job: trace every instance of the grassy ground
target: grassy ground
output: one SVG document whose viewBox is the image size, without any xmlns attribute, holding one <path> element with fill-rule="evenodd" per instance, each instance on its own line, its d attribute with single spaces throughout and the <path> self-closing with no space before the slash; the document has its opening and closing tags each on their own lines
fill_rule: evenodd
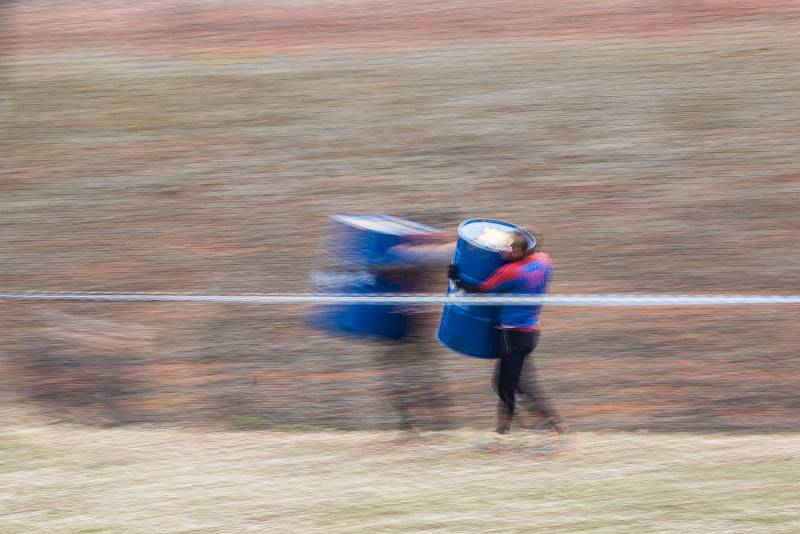
<svg viewBox="0 0 800 534">
<path fill-rule="evenodd" d="M 290 529 L 305 532 L 628 532 L 791 533 L 800 530 L 800 506 L 795 495 L 800 479 L 798 434 L 714 434 L 582 433 L 573 437 L 571 447 L 558 454 L 532 457 L 523 452 L 489 453 L 476 449 L 472 443 L 492 439 L 486 431 L 447 431 L 422 444 L 402 443 L 394 432 L 201 432 L 172 429 L 88 429 L 61 425 L 53 426 L 8 426 L 0 434 L 0 530 L 3 534 L 43 532 L 260 532 Z M 519 446 L 538 447 L 543 437 L 520 434 L 512 438 Z"/>
<path fill-rule="evenodd" d="M 555 292 L 650 291 L 796 293 L 800 274 L 799 141 L 800 44 L 797 2 L 779 0 L 492 2 L 477 1 L 339 2 L 76 2 L 43 0 L 0 5 L 4 34 L 0 192 L 0 289 L 221 292 L 306 291 L 328 212 L 343 210 L 425 214 L 500 217 L 538 229 L 556 263 Z M 436 319 L 432 309 L 426 346 L 446 380 L 458 429 L 439 433 L 423 444 L 398 443 L 398 434 L 373 429 L 394 425 L 374 355 L 386 347 L 329 338 L 302 326 L 302 307 L 1 303 L 0 310 L 0 532 L 511 532 L 800 532 L 798 437 L 798 418 L 800 376 L 798 315 L 788 308 L 665 310 L 547 309 L 537 360 L 541 376 L 560 409 L 581 430 L 571 448 L 553 456 L 478 451 L 494 416 L 489 363 L 455 355 L 432 342 Z M 104 429 L 73 426 L 73 422 L 188 422 L 202 423 L 190 430 L 157 426 Z M 6 417 L 21 400 L 52 416 L 50 425 Z M 514 434 L 511 443 L 528 450 L 543 444 L 540 436 Z M 692 429 L 692 433 L 611 433 L 611 429 Z M 713 428 L 762 430 L 751 434 L 711 434 Z M 321 425 L 362 431 L 308 431 Z"/>
<path fill-rule="evenodd" d="M 432 2 L 421 0 L 393 7 L 384 2 L 311 2 L 266 8 L 247 3 L 120 3 L 20 2 L 8 7 L 14 29 L 4 82 L 13 105 L 0 168 L 0 288 L 9 289 L 236 292 L 307 291 L 327 213 L 340 210 L 438 213 L 455 209 L 464 217 L 492 216 L 535 227 L 555 260 L 554 292 L 652 291 L 675 292 L 796 292 L 800 266 L 798 105 L 800 44 L 795 3 L 715 0 L 696 5 L 653 2 Z M 0 304 L 2 381 L 25 398 L 80 417 L 135 421 L 229 418 L 265 426 L 278 422 L 377 426 L 391 419 L 381 400 L 374 345 L 331 339 L 303 327 L 301 307 Z M 662 310 L 548 309 L 544 312 L 545 330 L 538 353 L 541 374 L 558 403 L 575 424 L 609 428 L 797 427 L 798 315 L 785 308 Z M 433 360 L 444 370 L 464 424 L 491 423 L 490 366 L 449 353 L 434 342 L 435 316 L 426 332 Z"/>
</svg>

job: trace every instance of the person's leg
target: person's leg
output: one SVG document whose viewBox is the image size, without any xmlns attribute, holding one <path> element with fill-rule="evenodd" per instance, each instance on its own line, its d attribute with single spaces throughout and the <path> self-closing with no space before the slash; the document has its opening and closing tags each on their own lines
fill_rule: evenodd
<svg viewBox="0 0 800 534">
<path fill-rule="evenodd" d="M 511 418 L 510 417 L 508 405 L 504 399 L 508 396 L 506 392 L 507 388 L 505 384 L 505 375 L 501 383 L 501 370 L 504 366 L 503 364 L 504 358 L 502 354 L 497 360 L 494 369 L 492 384 L 498 397 L 496 424 L 496 432 L 503 435 L 509 431 Z M 506 371 L 504 375 L 508 372 Z"/>
<path fill-rule="evenodd" d="M 550 425 L 555 425 L 563 421 L 561 417 L 549 399 L 541 385 L 538 379 L 534 359 L 532 356 L 527 358 L 521 372 L 517 386 L 517 392 L 522 396 L 523 402 L 527 410 Z M 533 345 L 532 349 L 535 349 L 538 342 L 538 333 L 534 334 Z"/>
<path fill-rule="evenodd" d="M 396 413 L 399 419 L 399 429 L 412 431 L 415 427 L 411 407 L 409 385 L 405 375 L 407 364 L 409 345 L 405 339 L 395 342 L 387 342 L 385 347 L 378 354 L 377 360 L 383 380 L 383 392 L 387 400 Z"/>
<path fill-rule="evenodd" d="M 413 354 L 408 363 L 406 377 L 409 388 L 409 397 L 415 420 L 427 428 L 442 430 L 450 427 L 450 404 L 445 381 L 435 354 L 431 349 L 431 344 L 421 339 L 413 336 L 412 341 Z"/>
<path fill-rule="evenodd" d="M 421 428 L 429 425 L 431 417 L 431 412 L 437 409 L 436 403 L 440 393 L 437 389 L 441 386 L 436 382 L 437 378 L 431 355 L 426 344 L 415 337 L 410 337 L 403 343 L 401 352 L 402 360 L 397 361 L 395 376 L 395 386 L 398 393 L 397 407 L 406 428 Z"/>
<path fill-rule="evenodd" d="M 505 400 L 509 397 L 506 392 L 506 386 L 500 382 L 500 371 L 503 366 L 503 359 L 499 359 L 495 367 L 494 380 L 494 386 L 499 398 L 497 406 L 496 425 L 496 432 L 503 435 L 509 431 L 514 408 Z"/>
<path fill-rule="evenodd" d="M 533 358 L 528 358 L 524 366 L 518 383 L 517 392 L 523 397 L 526 408 L 531 412 L 542 418 L 551 418 L 558 417 L 558 412 L 553 406 L 540 384 L 537 375 Z"/>
<path fill-rule="evenodd" d="M 532 348 L 533 339 L 530 332 L 518 332 L 504 329 L 501 333 L 501 358 L 497 365 L 495 377 L 495 386 L 499 399 L 497 432 L 506 433 L 510 428 L 510 424 L 516 410 L 516 393 L 520 376 L 526 359 Z"/>
</svg>

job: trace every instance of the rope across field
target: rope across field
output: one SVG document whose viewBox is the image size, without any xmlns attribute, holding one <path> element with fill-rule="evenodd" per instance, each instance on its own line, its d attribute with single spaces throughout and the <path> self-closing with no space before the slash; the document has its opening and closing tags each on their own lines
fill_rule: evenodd
<svg viewBox="0 0 800 534">
<path fill-rule="evenodd" d="M 60 292 L 4 292 L 0 293 L 0 301 L 72 301 L 95 302 L 178 302 L 244 304 L 368 304 L 377 305 L 398 304 L 431 306 L 450 304 L 475 306 L 518 305 L 526 304 L 571 307 L 632 307 L 739 306 L 800 305 L 800 295 L 691 295 L 669 294 L 583 294 L 523 296 L 476 295 L 472 296 L 423 294 L 369 294 L 351 295 L 308 293 L 286 294 L 206 294 L 140 293 Z"/>
</svg>

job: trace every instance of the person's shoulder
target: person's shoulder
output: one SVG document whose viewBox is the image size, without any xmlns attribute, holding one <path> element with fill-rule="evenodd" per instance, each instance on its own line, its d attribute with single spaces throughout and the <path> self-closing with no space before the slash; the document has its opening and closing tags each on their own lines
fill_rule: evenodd
<svg viewBox="0 0 800 534">
<path fill-rule="evenodd" d="M 494 282 L 507 281 L 521 277 L 522 270 L 524 267 L 524 262 L 517 261 L 507 263 L 500 266 L 490 275 L 489 279 Z"/>
<path fill-rule="evenodd" d="M 516 273 L 519 269 L 519 262 L 510 262 L 497 267 L 493 274 L 494 275 L 502 274 L 507 275 L 512 273 Z"/>
<path fill-rule="evenodd" d="M 552 260 L 551 256 L 544 252 L 536 252 L 531 256 L 530 261 L 540 264 L 543 266 L 549 267 L 552 266 Z"/>
</svg>

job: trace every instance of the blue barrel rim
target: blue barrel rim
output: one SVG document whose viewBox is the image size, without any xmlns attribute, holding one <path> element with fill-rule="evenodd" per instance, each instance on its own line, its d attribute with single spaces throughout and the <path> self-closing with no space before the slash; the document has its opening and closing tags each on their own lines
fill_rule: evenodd
<svg viewBox="0 0 800 534">
<path fill-rule="evenodd" d="M 342 212 L 335 212 L 328 216 L 330 220 L 343 225 L 360 230 L 384 235 L 400 237 L 440 232 L 440 229 L 432 226 L 391 215 L 376 213 L 370 214 L 364 213 Z M 367 218 L 382 219 L 391 222 L 409 231 L 401 233 L 396 233 L 384 230 L 366 227 L 354 223 L 356 218 Z"/>
<path fill-rule="evenodd" d="M 515 224 L 497 219 L 483 218 L 475 218 L 466 220 L 460 223 L 457 229 L 458 238 L 462 239 L 472 246 L 490 252 L 503 252 L 489 247 L 488 247 L 462 234 L 462 228 L 469 224 L 483 222 L 496 224 L 501 226 L 505 226 L 512 229 L 521 231 L 527 235 L 529 240 L 529 249 L 535 248 L 537 242 L 535 236 L 529 231 Z"/>
</svg>

